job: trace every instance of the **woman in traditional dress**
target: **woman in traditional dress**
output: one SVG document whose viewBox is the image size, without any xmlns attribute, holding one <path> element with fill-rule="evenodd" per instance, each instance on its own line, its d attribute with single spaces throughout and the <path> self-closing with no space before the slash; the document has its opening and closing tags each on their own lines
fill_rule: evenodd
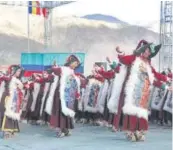
<svg viewBox="0 0 173 150">
<path fill-rule="evenodd" d="M 10 79 L 11 78 L 6 75 L 2 74 L 1 73 L 0 82 L 0 131 L 2 128 L 2 124 L 4 116 L 5 108 L 5 99 L 8 94 L 8 86 Z"/>
<path fill-rule="evenodd" d="M 46 105 L 48 98 L 51 93 L 50 93 L 54 78 L 55 77 L 51 74 L 52 73 L 48 71 L 44 73 L 45 84 L 44 93 L 42 99 L 40 113 L 40 120 L 42 120 L 43 124 L 46 124 L 50 122 L 50 115 L 45 111 Z"/>
<path fill-rule="evenodd" d="M 49 89 L 50 84 L 49 81 L 51 81 L 53 78 L 54 77 L 50 75 L 46 72 L 48 71 L 43 71 L 42 75 L 41 76 L 36 74 L 34 74 L 35 78 L 35 83 L 39 84 L 39 88 L 40 86 L 38 93 L 37 98 L 36 96 L 35 108 L 33 112 L 32 111 L 32 116 L 36 122 L 36 124 L 42 124 L 46 122 L 43 122 L 43 119 L 47 119 L 45 121 L 49 118 L 43 118 L 42 114 L 44 109 L 44 107 L 45 99 Z M 43 114 L 45 115 L 47 114 Z M 47 116 L 43 116 L 45 117 Z"/>
<path fill-rule="evenodd" d="M 168 120 L 170 123 L 172 116 L 171 114 L 172 110 L 172 106 L 168 104 L 170 99 L 171 99 L 172 91 L 166 90 L 165 91 L 165 95 L 164 95 L 162 103 L 160 109 L 158 113 L 159 124 L 162 125 L 168 125 Z M 167 70 L 165 70 L 162 74 L 166 75 L 171 80 L 170 72 Z M 169 86 L 171 86 L 171 82 L 166 82 L 168 83 L 164 83 L 167 84 Z"/>
<path fill-rule="evenodd" d="M 87 78 L 88 82 L 86 87 L 84 101 L 84 108 L 86 123 L 89 122 L 94 125 L 100 125 L 100 122 L 101 116 L 99 112 L 98 101 L 98 95 L 101 87 L 104 82 L 104 78 L 93 70 L 93 75 L 88 76 Z"/>
<path fill-rule="evenodd" d="M 150 89 L 149 90 L 150 85 L 155 83 L 153 78 L 158 78 L 163 80 L 167 80 L 167 78 L 159 73 L 157 73 L 153 67 L 152 67 L 150 62 L 153 57 L 157 54 L 160 49 L 161 45 L 159 45 L 155 46 L 154 44 L 142 41 L 143 42 L 140 42 L 137 49 L 135 50 L 133 55 L 119 55 L 119 61 L 126 66 L 123 69 L 125 70 L 124 73 L 121 67 L 120 76 L 122 72 L 124 74 L 120 77 L 124 78 L 123 82 L 120 84 L 122 84 L 122 88 L 120 92 L 120 96 L 118 102 L 117 112 L 114 118 L 114 125 L 116 129 L 118 129 L 120 124 L 120 119 L 122 115 L 122 111 L 124 115 L 123 120 L 123 130 L 127 131 L 127 138 L 132 141 L 140 141 L 145 139 L 145 134 L 144 134 L 148 129 L 148 109 L 147 111 L 148 104 L 148 100 Z"/>
<path fill-rule="evenodd" d="M 83 74 L 79 73 L 75 73 L 76 76 L 79 77 L 81 85 L 80 83 L 80 90 L 79 88 L 80 92 L 80 98 L 76 100 L 75 99 L 74 108 L 75 113 L 76 111 L 75 117 L 76 123 L 84 123 L 84 115 L 83 106 L 84 104 L 83 99 L 87 83 L 87 80 Z"/>
<path fill-rule="evenodd" d="M 54 77 L 54 81 L 56 84 L 52 83 L 54 85 L 52 89 L 56 89 L 51 91 L 52 95 L 49 97 L 47 101 L 46 112 L 51 115 L 50 121 L 50 125 L 56 129 L 58 129 L 57 136 L 58 137 L 62 137 L 71 135 L 70 129 L 74 129 L 74 119 L 75 113 L 73 109 L 74 105 L 74 101 L 79 98 L 80 98 L 80 94 L 78 90 L 80 86 L 80 82 L 79 78 L 76 77 L 75 74 L 74 70 L 78 67 L 79 67 L 80 63 L 79 59 L 74 55 L 70 55 L 67 60 L 64 66 L 62 67 L 53 67 L 52 69 Z"/>
<path fill-rule="evenodd" d="M 30 119 L 31 110 L 29 109 L 31 109 L 31 105 L 33 100 L 33 95 L 32 93 L 34 88 L 33 88 L 34 86 L 32 85 L 34 85 L 32 80 L 32 76 L 29 80 L 30 81 L 25 82 L 24 85 L 24 94 L 25 92 L 22 104 L 22 110 L 21 121 L 24 123 L 28 123 Z"/>
<path fill-rule="evenodd" d="M 4 137 L 7 138 L 10 136 L 14 135 L 15 132 L 19 132 L 19 126 L 18 122 L 20 119 L 20 118 L 22 111 L 21 106 L 23 97 L 22 88 L 23 90 L 23 85 L 21 81 L 20 80 L 22 73 L 22 69 L 21 67 L 17 65 L 14 65 L 9 68 L 9 72 L 11 76 L 11 78 L 9 84 L 8 91 L 9 93 L 7 97 L 6 95 L 5 104 L 5 113 L 3 118 L 2 127 L 3 128 L 1 128 L 4 133 Z"/>
<path fill-rule="evenodd" d="M 101 114 L 102 112 L 103 116 L 103 122 L 104 126 L 108 127 L 112 127 L 113 115 L 113 114 L 109 112 L 108 106 L 107 106 L 112 93 L 110 92 L 112 92 L 113 84 L 114 79 L 116 75 L 116 73 L 118 73 L 120 69 L 120 64 L 119 64 L 114 61 L 115 62 L 111 62 L 109 58 L 107 56 L 107 60 L 109 65 L 111 69 L 107 71 L 104 70 L 103 67 L 100 69 L 98 69 L 98 67 L 96 72 L 103 76 L 105 79 L 103 86 L 103 88 L 100 92 L 101 94 L 99 98 L 99 109 Z"/>
</svg>

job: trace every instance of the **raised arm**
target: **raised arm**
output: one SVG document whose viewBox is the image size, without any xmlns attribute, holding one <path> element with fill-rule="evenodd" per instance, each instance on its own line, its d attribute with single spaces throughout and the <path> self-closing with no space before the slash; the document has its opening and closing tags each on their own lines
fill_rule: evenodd
<svg viewBox="0 0 173 150">
<path fill-rule="evenodd" d="M 120 62 L 121 63 L 125 65 L 130 65 L 135 61 L 136 57 L 135 55 L 118 55 L 118 58 Z"/>
<path fill-rule="evenodd" d="M 157 80 L 163 81 L 164 82 L 168 82 L 168 77 L 167 76 L 157 72 L 156 71 L 152 66 L 152 72 Z"/>
<path fill-rule="evenodd" d="M 60 67 L 52 67 L 51 69 L 54 74 L 58 76 L 60 75 L 62 71 Z"/>
</svg>

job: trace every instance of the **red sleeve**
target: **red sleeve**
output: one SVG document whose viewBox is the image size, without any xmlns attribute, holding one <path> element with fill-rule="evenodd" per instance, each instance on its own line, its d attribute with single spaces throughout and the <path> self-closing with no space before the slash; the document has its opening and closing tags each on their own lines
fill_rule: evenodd
<svg viewBox="0 0 173 150">
<path fill-rule="evenodd" d="M 134 55 L 118 55 L 118 58 L 120 62 L 126 65 L 131 65 L 134 61 L 136 58 L 136 56 Z"/>
<path fill-rule="evenodd" d="M 53 71 L 55 75 L 59 76 L 61 73 L 61 68 L 52 68 L 52 72 Z"/>
<path fill-rule="evenodd" d="M 0 80 L 3 81 L 9 81 L 10 79 L 10 77 L 3 76 L 3 78 L 2 76 Z"/>
<path fill-rule="evenodd" d="M 154 81 L 153 85 L 159 88 L 161 88 L 161 87 L 163 83 L 161 81 L 157 80 L 158 81 Z"/>
<path fill-rule="evenodd" d="M 54 77 L 51 73 L 49 76 L 48 74 L 48 81 L 52 80 Z"/>
<path fill-rule="evenodd" d="M 104 82 L 104 78 L 100 76 L 94 76 L 95 79 L 101 81 L 99 82 Z"/>
<path fill-rule="evenodd" d="M 121 72 L 120 71 L 120 65 L 119 65 L 113 70 L 117 73 Z"/>
<path fill-rule="evenodd" d="M 34 83 L 33 82 L 29 84 L 29 89 L 33 89 L 34 87 Z"/>
<path fill-rule="evenodd" d="M 41 83 L 40 84 L 44 82 L 44 79 L 42 78 L 38 78 L 40 79 L 36 79 L 35 82 Z"/>
<path fill-rule="evenodd" d="M 167 82 L 167 76 L 157 72 L 156 71 L 152 66 L 152 71 L 156 79 L 164 82 Z"/>
<path fill-rule="evenodd" d="M 168 77 L 172 79 L 172 73 L 170 73 L 169 72 Z"/>
<path fill-rule="evenodd" d="M 84 79 L 85 79 L 85 76 L 83 74 L 79 73 L 75 73 L 75 75 L 80 77 Z"/>
<path fill-rule="evenodd" d="M 23 83 L 24 89 L 29 89 L 27 87 L 28 83 L 24 83 L 24 85 Z"/>
<path fill-rule="evenodd" d="M 112 70 L 108 71 L 100 70 L 97 72 L 105 78 L 108 79 L 114 78 L 115 74 L 115 71 Z"/>
</svg>

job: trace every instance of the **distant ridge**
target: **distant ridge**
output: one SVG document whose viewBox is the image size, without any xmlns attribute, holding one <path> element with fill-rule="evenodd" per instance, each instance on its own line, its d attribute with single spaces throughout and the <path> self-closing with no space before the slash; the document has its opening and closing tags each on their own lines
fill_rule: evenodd
<svg viewBox="0 0 173 150">
<path fill-rule="evenodd" d="M 87 15 L 80 17 L 83 18 L 91 20 L 104 21 L 110 23 L 116 23 L 127 24 L 129 24 L 125 22 L 120 20 L 117 18 L 109 15 L 97 14 L 89 14 L 91 15 Z"/>
</svg>

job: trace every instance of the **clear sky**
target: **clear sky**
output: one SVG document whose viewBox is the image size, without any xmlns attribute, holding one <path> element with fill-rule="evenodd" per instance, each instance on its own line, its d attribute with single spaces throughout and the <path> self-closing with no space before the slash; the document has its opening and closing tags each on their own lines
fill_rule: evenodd
<svg viewBox="0 0 173 150">
<path fill-rule="evenodd" d="M 55 12 L 62 16 L 65 15 L 74 15 L 81 16 L 89 14 L 98 13 L 114 16 L 118 18 L 131 24 L 146 26 L 149 28 L 156 28 L 155 30 L 159 29 L 160 9 L 160 1 L 158 0 L 78 0 L 77 2 L 62 6 L 63 7 L 58 7 Z"/>
</svg>

